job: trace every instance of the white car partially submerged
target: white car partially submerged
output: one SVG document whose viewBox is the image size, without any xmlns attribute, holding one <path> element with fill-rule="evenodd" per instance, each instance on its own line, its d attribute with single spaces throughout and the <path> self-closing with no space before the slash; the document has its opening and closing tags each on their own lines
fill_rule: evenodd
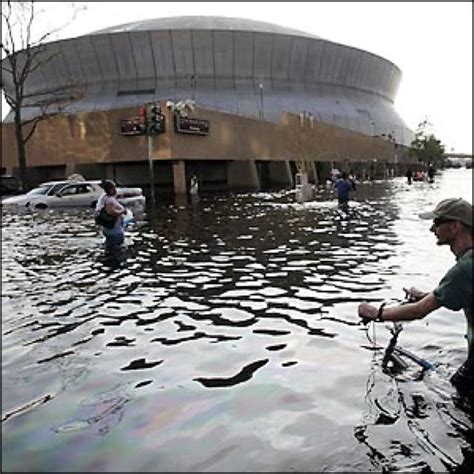
<svg viewBox="0 0 474 474">
<path fill-rule="evenodd" d="M 81 180 L 75 181 L 67 180 L 46 182 L 31 190 L 28 193 L 7 198 L 2 201 L 2 206 L 15 206 L 36 209 L 44 209 L 62 207 L 86 207 L 95 208 L 98 198 L 102 195 L 104 191 L 100 185 L 101 180 Z M 144 210 L 145 202 L 145 197 L 140 187 L 129 187 L 117 186 L 117 198 L 120 203 L 129 208 L 140 210 Z"/>
</svg>

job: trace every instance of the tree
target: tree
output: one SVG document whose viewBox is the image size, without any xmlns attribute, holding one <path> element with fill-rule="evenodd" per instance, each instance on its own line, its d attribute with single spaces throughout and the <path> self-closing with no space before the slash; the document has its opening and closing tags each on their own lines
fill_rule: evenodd
<svg viewBox="0 0 474 474">
<path fill-rule="evenodd" d="M 415 137 L 410 146 L 409 152 L 411 156 L 416 158 L 418 162 L 425 166 L 431 164 L 436 168 L 443 167 L 445 158 L 445 147 L 438 138 L 437 139 L 432 129 L 432 126 L 426 118 L 419 124 L 415 133 Z"/>
<path fill-rule="evenodd" d="M 298 173 L 304 175 L 312 174 L 313 168 L 313 164 L 316 156 L 316 152 L 309 144 L 309 138 L 313 129 L 314 117 L 309 113 L 303 112 L 291 118 L 291 124 L 293 127 L 289 135 L 286 140 L 289 155 L 295 162 Z"/>
<path fill-rule="evenodd" d="M 59 27 L 51 28 L 47 32 L 38 33 L 40 27 L 39 21 L 42 11 L 37 10 L 34 0 L 28 1 L 2 2 L 2 41 L 1 45 L 2 55 L 1 67 L 2 71 L 2 80 L 1 84 L 5 99 L 13 114 L 14 129 L 20 177 L 26 189 L 29 183 L 26 162 L 26 144 L 32 137 L 39 123 L 45 119 L 61 112 L 68 103 L 77 99 L 81 93 L 76 88 L 72 79 L 66 80 L 65 85 L 53 91 L 48 91 L 47 96 L 33 96 L 28 93 L 28 82 L 34 73 L 44 65 L 54 59 L 57 53 L 48 53 L 46 45 L 55 35 L 75 18 L 80 9 L 71 3 L 72 14 L 69 21 Z M 25 109 L 30 109 L 33 113 L 26 113 Z"/>
</svg>

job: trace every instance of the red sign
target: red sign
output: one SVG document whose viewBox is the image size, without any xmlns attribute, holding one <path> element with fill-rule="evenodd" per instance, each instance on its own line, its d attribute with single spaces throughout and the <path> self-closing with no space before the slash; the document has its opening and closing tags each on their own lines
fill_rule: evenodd
<svg viewBox="0 0 474 474">
<path fill-rule="evenodd" d="M 143 123 L 143 119 L 139 116 L 135 116 L 120 120 L 120 134 L 123 135 L 133 136 L 134 135 L 142 135 L 146 133 L 146 124 Z"/>
<path fill-rule="evenodd" d="M 175 130 L 177 133 L 181 133 L 201 135 L 209 135 L 209 121 L 205 119 L 192 118 L 188 117 L 181 117 L 175 114 Z"/>
</svg>

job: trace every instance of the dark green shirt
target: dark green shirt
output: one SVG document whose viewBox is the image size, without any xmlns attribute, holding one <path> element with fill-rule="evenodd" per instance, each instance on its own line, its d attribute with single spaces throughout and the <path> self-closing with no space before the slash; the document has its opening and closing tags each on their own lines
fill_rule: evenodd
<svg viewBox="0 0 474 474">
<path fill-rule="evenodd" d="M 434 296 L 441 305 L 451 310 L 458 310 L 463 309 L 467 318 L 468 330 L 467 336 L 468 342 L 468 359 L 474 359 L 473 334 L 473 261 L 474 253 L 472 248 L 457 257 L 456 263 L 441 280 L 438 286 L 434 291 Z"/>
</svg>

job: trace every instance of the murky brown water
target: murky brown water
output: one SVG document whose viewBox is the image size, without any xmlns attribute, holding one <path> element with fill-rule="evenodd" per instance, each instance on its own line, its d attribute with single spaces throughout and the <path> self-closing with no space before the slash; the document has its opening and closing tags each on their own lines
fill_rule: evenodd
<svg viewBox="0 0 474 474">
<path fill-rule="evenodd" d="M 160 204 L 127 230 L 126 260 L 117 268 L 102 261 L 102 238 L 89 212 L 56 211 L 17 214 L 2 210 L 2 466 L 4 471 L 189 471 L 403 471 L 424 472 L 452 470 L 463 462 L 463 450 L 472 438 L 472 425 L 464 412 L 454 406 L 448 377 L 465 358 L 465 316 L 440 309 L 423 321 L 407 323 L 398 341 L 406 348 L 436 364 L 437 370 L 422 377 L 414 366 L 394 378 L 380 370 L 382 352 L 373 350 L 357 317 L 357 303 L 403 297 L 402 287 L 408 284 L 431 290 L 455 260 L 447 247 L 437 248 L 428 223 L 417 218 L 417 213 L 432 207 L 442 198 L 459 195 L 472 200 L 471 170 L 446 170 L 433 184 L 415 182 L 410 188 L 403 179 L 360 184 L 348 214 L 339 212 L 332 192 L 321 188 L 316 201 L 297 205 L 292 192 L 202 197 L 199 201 Z M 384 347 L 390 338 L 389 327 L 377 326 L 376 342 Z"/>
</svg>

